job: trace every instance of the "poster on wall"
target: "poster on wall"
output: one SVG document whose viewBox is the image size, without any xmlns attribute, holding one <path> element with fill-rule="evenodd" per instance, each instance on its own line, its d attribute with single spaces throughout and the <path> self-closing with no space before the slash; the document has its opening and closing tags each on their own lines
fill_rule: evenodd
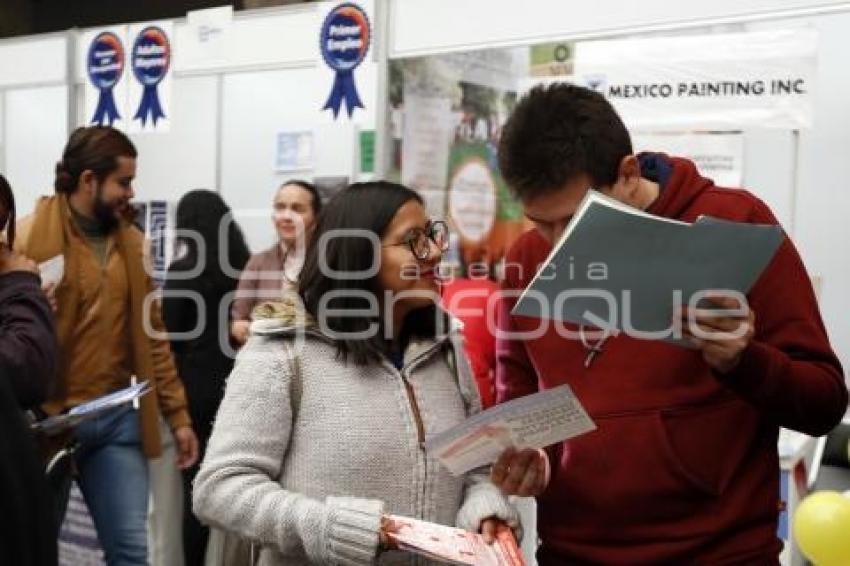
<svg viewBox="0 0 850 566">
<path fill-rule="evenodd" d="M 403 123 L 403 141 L 401 163 L 401 183 L 419 191 L 425 200 L 429 213 L 439 217 L 445 214 L 445 189 L 447 181 L 449 158 L 449 145 L 453 133 L 451 109 L 451 99 L 439 96 L 422 96 L 407 92 L 405 98 L 405 111 Z"/>
<path fill-rule="evenodd" d="M 132 133 L 147 132 L 166 132 L 170 130 L 171 118 L 172 58 L 173 23 L 168 21 L 129 25 L 129 36 L 130 40 L 129 55 L 132 78 L 129 82 L 129 110 L 132 114 L 128 129 Z"/>
<path fill-rule="evenodd" d="M 679 132 L 669 133 L 631 132 L 633 149 L 635 153 L 646 151 L 660 152 L 687 158 L 693 161 L 701 175 L 713 180 L 717 186 L 735 188 L 742 186 L 743 173 L 744 140 L 741 132 Z"/>
<path fill-rule="evenodd" d="M 172 241 L 169 228 L 169 207 L 167 201 L 151 201 L 148 208 L 148 224 L 147 236 L 150 241 L 151 249 L 150 256 L 153 273 L 152 277 L 157 287 L 161 287 L 164 282 L 166 273 L 172 250 Z"/>
<path fill-rule="evenodd" d="M 430 214 L 448 219 L 457 237 L 458 255 L 466 266 L 483 262 L 495 270 L 510 246 L 526 228 L 520 205 L 511 194 L 498 169 L 497 150 L 501 130 L 516 101 L 514 69 L 519 60 L 516 53 L 505 51 L 500 53 L 484 52 L 445 55 L 393 61 L 390 66 L 389 97 L 393 135 L 388 175 L 419 191 L 425 200 Z"/>
<path fill-rule="evenodd" d="M 276 134 L 275 171 L 284 172 L 312 169 L 313 165 L 313 131 L 281 131 Z"/>
<path fill-rule="evenodd" d="M 478 157 L 472 157 L 463 161 L 456 169 L 449 185 L 449 213 L 454 225 L 462 238 L 474 243 L 480 243 L 488 236 L 493 228 L 496 219 L 497 205 L 497 188 L 492 174 L 486 162 Z"/>
<path fill-rule="evenodd" d="M 816 30 L 806 28 L 789 30 L 581 42 L 576 45 L 574 68 L 575 82 L 602 93 L 612 103 L 629 128 L 677 128 L 710 127 L 721 129 L 738 129 L 750 126 L 792 129 L 810 128 L 813 122 L 813 104 L 817 63 L 818 37 Z"/>
<path fill-rule="evenodd" d="M 372 0 L 363 0 L 356 2 L 326 2 L 322 4 L 319 34 L 319 47 L 322 59 L 329 71 L 334 77 L 332 87 L 321 110 L 330 110 L 335 120 L 339 117 L 341 108 L 345 107 L 348 118 L 352 117 L 356 108 L 365 108 L 357 88 L 355 73 L 358 67 L 367 59 L 373 39 L 372 24 L 374 20 L 374 6 Z"/>
<path fill-rule="evenodd" d="M 128 103 L 129 63 L 127 52 L 127 26 L 118 26 L 90 31 L 85 34 L 82 41 L 87 46 L 84 63 L 85 73 L 85 114 L 88 124 L 110 126 L 122 129 L 126 128 L 128 118 L 127 101 Z"/>
<path fill-rule="evenodd" d="M 193 68 L 208 66 L 213 67 L 227 64 L 233 40 L 233 5 L 202 9 L 187 12 L 186 33 L 181 35 L 180 46 L 180 54 L 181 62 Z"/>
<path fill-rule="evenodd" d="M 575 42 L 556 42 L 531 46 L 529 50 L 529 75 L 534 77 L 572 76 L 573 74 Z"/>
</svg>

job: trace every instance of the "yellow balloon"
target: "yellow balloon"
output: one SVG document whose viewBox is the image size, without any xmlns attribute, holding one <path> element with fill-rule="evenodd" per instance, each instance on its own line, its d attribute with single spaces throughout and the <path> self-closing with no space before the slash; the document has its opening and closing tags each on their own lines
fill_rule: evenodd
<svg viewBox="0 0 850 566">
<path fill-rule="evenodd" d="M 803 500 L 794 514 L 793 531 L 801 552 L 817 566 L 850 566 L 850 498 L 833 491 L 821 491 L 814 493 Z"/>
</svg>

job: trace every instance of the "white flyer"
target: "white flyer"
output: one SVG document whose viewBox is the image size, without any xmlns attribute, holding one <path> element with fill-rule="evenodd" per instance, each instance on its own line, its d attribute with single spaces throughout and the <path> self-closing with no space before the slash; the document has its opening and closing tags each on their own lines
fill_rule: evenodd
<svg viewBox="0 0 850 566">
<path fill-rule="evenodd" d="M 99 397 L 75 407 L 66 413 L 58 414 L 32 424 L 32 428 L 49 436 L 57 434 L 76 427 L 83 422 L 102 414 L 107 411 L 135 401 L 141 396 L 151 391 L 148 381 L 142 381 L 121 390 Z"/>
<path fill-rule="evenodd" d="M 55 287 L 60 283 L 64 275 L 64 255 L 60 254 L 49 259 L 43 262 L 38 265 L 42 282 L 45 285 L 51 284 Z"/>
<path fill-rule="evenodd" d="M 67 414 L 74 415 L 80 415 L 100 413 L 109 409 L 114 408 L 133 401 L 150 390 L 148 381 L 143 381 L 123 389 L 97 398 L 77 406 L 71 409 Z"/>
<path fill-rule="evenodd" d="M 541 448 L 595 430 L 596 426 L 568 385 L 558 387 L 516 399 L 481 412 L 461 424 L 430 438 L 426 442 L 426 451 L 440 460 L 452 474 L 459 475 L 481 466 L 494 462 L 505 449 L 512 446 L 519 448 Z"/>
</svg>

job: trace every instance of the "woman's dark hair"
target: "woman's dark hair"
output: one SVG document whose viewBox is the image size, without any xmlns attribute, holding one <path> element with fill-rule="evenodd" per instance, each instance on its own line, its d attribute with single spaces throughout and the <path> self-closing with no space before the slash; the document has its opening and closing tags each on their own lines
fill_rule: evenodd
<svg viewBox="0 0 850 566">
<path fill-rule="evenodd" d="M 6 229 L 6 244 L 10 249 L 14 246 L 15 233 L 16 213 L 14 196 L 10 185 L 3 175 L 0 175 L 0 234 Z"/>
<path fill-rule="evenodd" d="M 312 184 L 306 181 L 295 179 L 287 181 L 280 185 L 278 191 L 284 187 L 290 185 L 298 186 L 311 194 L 312 198 L 312 207 L 314 216 L 318 216 L 322 208 L 322 199 L 316 187 Z"/>
<path fill-rule="evenodd" d="M 109 126 L 90 126 L 77 128 L 71 135 L 64 149 L 61 161 L 57 163 L 54 187 L 57 193 L 71 194 L 76 190 L 81 174 L 87 170 L 91 170 L 100 183 L 111 173 L 117 169 L 119 157 L 137 158 L 137 152 L 133 144 L 123 132 Z"/>
<path fill-rule="evenodd" d="M 250 257 L 250 252 L 241 229 L 230 216 L 231 210 L 218 193 L 209 190 L 199 189 L 186 193 L 179 201 L 175 215 L 175 227 L 178 231 L 175 241 L 175 252 L 181 252 L 180 257 L 171 263 L 169 271 L 188 271 L 194 269 L 200 260 L 204 263 L 200 277 L 213 283 L 217 289 L 235 288 L 235 279 L 227 275 L 222 268 L 219 256 L 222 245 L 226 245 L 227 259 L 232 269 L 241 271 Z M 192 231 L 204 242 L 203 251 L 204 258 L 199 257 L 200 251 L 196 238 L 188 237 L 179 231 Z M 221 241 L 220 227 L 223 220 L 228 228 L 226 232 L 227 242 Z"/>
<path fill-rule="evenodd" d="M 410 200 L 423 203 L 419 194 L 404 186 L 384 181 L 354 183 L 338 193 L 328 202 L 319 218 L 308 249 L 300 278 L 300 294 L 307 312 L 318 319 L 320 302 L 328 292 L 341 295 L 328 301 L 324 308 L 343 312 L 369 309 L 369 302 L 361 296 L 353 296 L 354 293 L 379 293 L 376 277 L 348 279 L 334 277 L 323 269 L 322 263 L 335 272 L 365 272 L 380 260 L 380 249 L 375 249 L 372 241 L 363 237 L 341 236 L 331 238 L 320 250 L 319 244 L 323 234 L 336 230 L 361 230 L 371 232 L 381 238 L 399 209 Z M 336 339 L 337 354 L 345 362 L 350 358 L 357 366 L 380 360 L 388 351 L 384 335 L 383 316 L 380 312 L 377 318 L 361 316 L 322 316 L 324 323 L 334 333 L 366 333 L 371 326 L 377 324 L 379 331 L 365 339 Z M 411 337 L 429 337 L 435 334 L 437 314 L 434 305 L 415 310 L 406 317 L 400 339 L 404 343 Z"/>
<path fill-rule="evenodd" d="M 629 134 L 621 119 L 604 96 L 592 90 L 566 83 L 554 83 L 548 86 L 537 86 L 521 99 L 503 129 L 498 150 L 498 160 L 501 174 L 516 195 L 522 200 L 533 198 L 559 189 L 579 175 L 587 174 L 595 188 L 608 187 L 616 182 L 621 159 L 633 152 Z"/>
</svg>

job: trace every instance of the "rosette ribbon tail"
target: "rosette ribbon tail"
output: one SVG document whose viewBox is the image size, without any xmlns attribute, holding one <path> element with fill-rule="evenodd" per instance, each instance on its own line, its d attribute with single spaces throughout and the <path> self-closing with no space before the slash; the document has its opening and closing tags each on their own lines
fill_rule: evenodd
<svg viewBox="0 0 850 566">
<path fill-rule="evenodd" d="M 345 103 L 349 117 L 352 116 L 354 108 L 365 108 L 358 94 L 355 83 L 352 70 L 347 71 L 338 71 L 328 99 L 322 109 L 324 110 L 328 109 L 332 110 L 335 119 L 337 118 L 341 105 Z"/>
<path fill-rule="evenodd" d="M 158 96 L 157 85 L 146 85 L 144 90 L 140 105 L 137 112 L 133 118 L 141 120 L 143 127 L 146 122 L 149 115 L 155 127 L 158 119 L 165 117 Z"/>
<path fill-rule="evenodd" d="M 115 103 L 112 88 L 99 88 L 100 92 L 98 101 L 91 123 L 103 126 L 105 122 L 108 126 L 112 126 L 113 122 L 120 118 Z"/>
</svg>

